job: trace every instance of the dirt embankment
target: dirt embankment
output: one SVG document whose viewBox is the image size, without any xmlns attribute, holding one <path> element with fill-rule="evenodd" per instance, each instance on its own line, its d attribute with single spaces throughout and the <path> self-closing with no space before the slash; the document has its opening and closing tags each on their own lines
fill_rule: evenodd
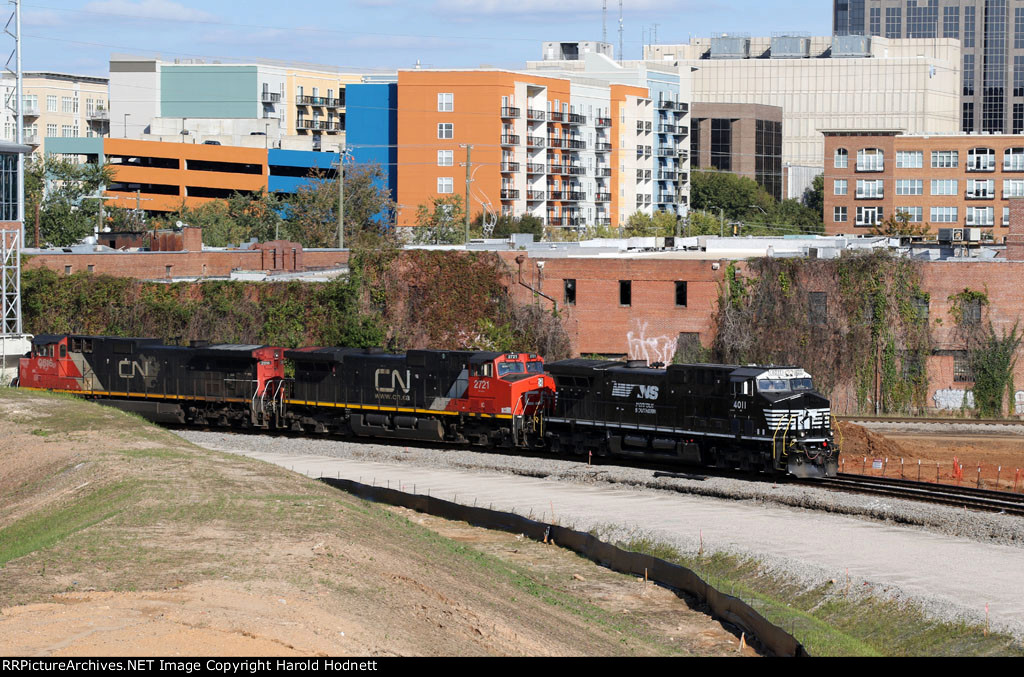
<svg viewBox="0 0 1024 677">
<path fill-rule="evenodd" d="M 0 390 L 0 583 L 6 607 L 0 610 L 0 654 L 13 655 L 737 655 L 737 637 L 669 592 L 605 570 L 553 546 L 372 505 L 271 465 L 203 450 L 121 413 L 79 401 Z"/>
</svg>

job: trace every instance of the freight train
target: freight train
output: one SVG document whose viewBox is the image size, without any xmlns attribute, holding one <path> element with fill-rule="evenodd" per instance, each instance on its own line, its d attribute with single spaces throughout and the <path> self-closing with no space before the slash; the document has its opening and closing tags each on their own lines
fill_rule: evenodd
<svg viewBox="0 0 1024 677">
<path fill-rule="evenodd" d="M 812 477 L 835 476 L 839 464 L 828 400 L 814 391 L 812 377 L 799 368 L 715 365 L 673 365 L 661 370 L 642 363 L 576 359 L 547 363 L 537 354 L 472 351 L 413 350 L 395 355 L 376 349 L 330 348 L 289 349 L 257 345 L 167 345 L 156 339 L 63 335 L 36 336 L 30 354 L 20 360 L 19 387 L 72 393 L 131 411 L 159 423 L 245 428 L 472 445 L 488 448 L 639 458 L 674 463 Z"/>
</svg>

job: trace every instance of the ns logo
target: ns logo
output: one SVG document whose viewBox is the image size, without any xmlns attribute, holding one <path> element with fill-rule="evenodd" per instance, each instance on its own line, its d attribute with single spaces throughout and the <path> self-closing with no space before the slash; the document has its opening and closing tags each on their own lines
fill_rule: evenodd
<svg viewBox="0 0 1024 677">
<path fill-rule="evenodd" d="M 404 393 L 408 393 L 410 389 L 410 372 L 406 370 L 404 378 L 399 370 L 378 369 L 375 373 L 375 389 L 380 393 L 389 394 L 394 393 L 400 390 Z"/>
<path fill-rule="evenodd" d="M 639 393 L 640 399 L 652 400 L 657 400 L 659 395 L 659 386 L 645 386 L 641 385 L 637 386 Z"/>
</svg>

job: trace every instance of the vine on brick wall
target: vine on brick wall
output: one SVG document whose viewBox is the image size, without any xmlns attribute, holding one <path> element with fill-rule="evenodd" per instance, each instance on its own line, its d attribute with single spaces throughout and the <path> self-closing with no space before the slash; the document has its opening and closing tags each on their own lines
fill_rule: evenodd
<svg viewBox="0 0 1024 677">
<path fill-rule="evenodd" d="M 965 288 L 962 292 L 949 296 L 950 314 L 957 326 L 956 335 L 966 351 L 974 381 L 973 393 L 976 413 L 982 418 L 993 418 L 1002 416 L 1006 411 L 1013 412 L 1015 407 L 1014 398 L 1015 387 L 1013 375 L 1017 360 L 1017 354 L 1022 338 L 1019 332 L 1019 320 L 1011 330 L 997 334 L 990 320 L 984 322 L 984 311 L 990 304 L 987 293 Z"/>
<path fill-rule="evenodd" d="M 919 264 L 884 252 L 849 254 L 833 260 L 763 258 L 750 261 L 744 277 L 730 265 L 719 305 L 718 332 L 714 348 L 716 360 L 728 363 L 784 364 L 802 367 L 814 376 L 819 390 L 828 395 L 838 388 L 851 387 L 861 410 L 879 409 L 888 412 L 904 412 L 924 407 L 927 393 L 925 362 L 931 345 L 927 314 L 920 311 L 930 299 L 921 289 Z"/>
</svg>

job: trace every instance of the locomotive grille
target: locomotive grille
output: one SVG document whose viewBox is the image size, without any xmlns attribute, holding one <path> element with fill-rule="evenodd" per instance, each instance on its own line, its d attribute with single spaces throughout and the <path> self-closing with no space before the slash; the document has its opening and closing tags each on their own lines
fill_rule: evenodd
<svg viewBox="0 0 1024 677">
<path fill-rule="evenodd" d="M 821 409 L 802 409 L 796 410 L 766 409 L 764 413 L 769 429 L 773 431 L 777 429 L 785 430 L 788 424 L 790 430 L 801 430 L 826 429 L 830 427 L 831 417 L 829 408 Z M 791 416 L 791 423 L 786 422 Z"/>
</svg>

